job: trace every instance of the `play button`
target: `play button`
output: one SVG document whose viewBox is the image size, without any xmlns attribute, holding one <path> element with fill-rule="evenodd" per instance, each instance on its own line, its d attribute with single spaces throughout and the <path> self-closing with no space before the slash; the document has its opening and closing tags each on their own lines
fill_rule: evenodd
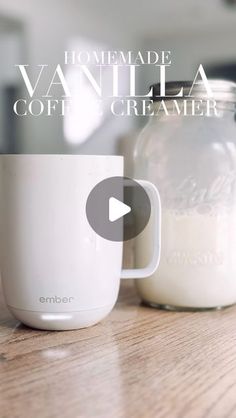
<svg viewBox="0 0 236 418">
<path fill-rule="evenodd" d="M 112 196 L 109 200 L 109 221 L 112 222 L 113 222 L 124 216 L 130 212 L 131 211 L 131 207 L 125 204 L 119 200 L 113 197 Z"/>
<path fill-rule="evenodd" d="M 86 204 L 86 213 L 88 221 L 90 225 L 96 233 L 106 239 L 113 241 L 125 241 L 133 238 L 142 232 L 149 220 L 151 212 L 151 206 L 149 196 L 143 187 L 136 181 L 126 177 L 109 177 L 96 185 L 89 194 Z"/>
</svg>

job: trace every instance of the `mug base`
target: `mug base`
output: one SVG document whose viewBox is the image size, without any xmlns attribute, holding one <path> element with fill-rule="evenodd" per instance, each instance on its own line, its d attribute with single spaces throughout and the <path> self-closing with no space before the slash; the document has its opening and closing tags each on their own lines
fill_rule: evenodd
<svg viewBox="0 0 236 418">
<path fill-rule="evenodd" d="M 43 330 L 60 331 L 81 329 L 82 328 L 86 328 L 94 325 L 99 322 L 103 319 L 109 314 L 112 309 L 114 305 L 113 304 L 107 306 L 88 310 L 84 310 L 71 312 L 43 312 L 27 310 L 24 310 L 12 307 L 8 305 L 8 308 L 15 318 L 20 321 L 24 324 L 32 328 Z"/>
</svg>

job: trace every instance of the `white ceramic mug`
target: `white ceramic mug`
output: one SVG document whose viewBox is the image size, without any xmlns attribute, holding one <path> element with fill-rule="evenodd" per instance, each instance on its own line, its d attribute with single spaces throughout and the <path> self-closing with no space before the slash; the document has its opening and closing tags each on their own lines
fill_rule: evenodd
<svg viewBox="0 0 236 418">
<path fill-rule="evenodd" d="M 123 243 L 106 240 L 95 233 L 88 223 L 85 210 L 87 197 L 96 184 L 109 177 L 123 176 L 123 156 L 64 155 L 0 155 L 1 175 L 1 223 L 0 266 L 5 298 L 9 309 L 17 319 L 32 327 L 43 329 L 56 330 L 74 329 L 90 326 L 100 321 L 112 310 L 117 298 L 121 277 L 141 277 L 150 276 L 156 269 L 159 262 L 160 244 L 159 232 L 155 232 L 153 256 L 148 266 L 143 269 L 122 270 L 122 253 Z M 158 191 L 151 183 L 143 182 L 151 200 L 157 231 L 160 231 L 160 203 Z"/>
</svg>

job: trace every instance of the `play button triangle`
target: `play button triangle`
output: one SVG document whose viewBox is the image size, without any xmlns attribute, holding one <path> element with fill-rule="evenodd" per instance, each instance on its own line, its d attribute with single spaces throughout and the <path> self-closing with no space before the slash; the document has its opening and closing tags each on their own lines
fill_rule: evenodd
<svg viewBox="0 0 236 418">
<path fill-rule="evenodd" d="M 113 197 L 112 197 L 110 198 L 109 199 L 109 221 L 112 222 L 116 221 L 130 212 L 131 212 L 131 207 L 125 204 L 121 201 Z"/>
</svg>

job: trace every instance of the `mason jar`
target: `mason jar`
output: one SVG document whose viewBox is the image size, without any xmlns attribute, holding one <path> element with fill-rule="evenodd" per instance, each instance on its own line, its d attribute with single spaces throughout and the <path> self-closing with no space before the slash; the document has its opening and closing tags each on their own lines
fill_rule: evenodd
<svg viewBox="0 0 236 418">
<path fill-rule="evenodd" d="M 153 85 L 153 112 L 137 141 L 134 154 L 135 177 L 147 179 L 156 185 L 160 193 L 162 206 L 161 257 L 159 267 L 154 275 L 148 278 L 136 281 L 138 293 L 146 304 L 156 307 L 179 310 L 220 308 L 236 303 L 236 125 L 235 118 L 236 86 L 233 82 L 218 80 L 209 80 L 216 108 L 211 112 L 206 111 L 206 97 L 203 84 L 199 83 L 193 90 L 194 98 L 203 104 L 203 113 L 199 105 L 196 112 L 192 112 L 192 100 L 186 103 L 186 114 L 177 110 L 184 107 L 180 97 L 176 97 L 182 85 L 184 96 L 188 95 L 192 83 L 167 82 L 166 91 L 165 106 L 160 102 L 162 98 L 158 97 L 160 85 Z M 152 228 L 151 221 L 136 245 L 136 259 L 138 265 L 143 265 L 150 259 Z M 177 111 L 172 112 L 174 106 Z"/>
</svg>

